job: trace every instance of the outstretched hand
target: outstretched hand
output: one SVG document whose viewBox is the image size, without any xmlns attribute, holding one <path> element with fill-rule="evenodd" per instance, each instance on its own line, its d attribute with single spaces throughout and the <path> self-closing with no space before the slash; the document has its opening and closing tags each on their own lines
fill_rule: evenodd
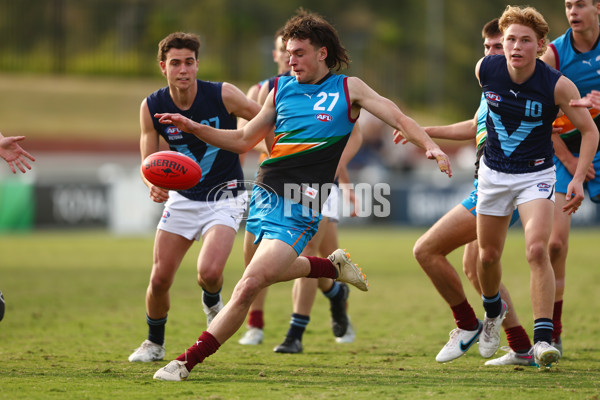
<svg viewBox="0 0 600 400">
<path fill-rule="evenodd" d="M 35 158 L 22 148 L 17 142 L 24 140 L 26 136 L 0 137 L 0 155 L 8 164 L 12 172 L 16 174 L 16 167 L 23 173 L 25 173 L 26 169 L 31 170 L 31 166 L 27 160 L 35 161 Z"/>
<path fill-rule="evenodd" d="M 600 91 L 596 90 L 593 90 L 585 96 L 580 99 L 571 100 L 569 105 L 573 107 L 584 107 L 588 108 L 592 107 L 600 110 Z"/>
<path fill-rule="evenodd" d="M 425 153 L 428 159 L 434 159 L 437 161 L 440 171 L 446 173 L 448 177 L 452 177 L 452 172 L 450 163 L 449 158 L 441 149 L 437 148 L 435 149 L 429 150 Z"/>
</svg>

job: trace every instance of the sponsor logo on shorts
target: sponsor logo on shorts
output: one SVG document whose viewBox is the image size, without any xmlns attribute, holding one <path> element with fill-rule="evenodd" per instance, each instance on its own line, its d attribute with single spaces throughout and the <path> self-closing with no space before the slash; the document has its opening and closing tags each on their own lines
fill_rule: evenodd
<svg viewBox="0 0 600 400">
<path fill-rule="evenodd" d="M 162 217 L 162 223 L 167 222 L 167 220 L 170 216 L 170 212 L 166 210 L 163 213 L 161 219 Z"/>
<path fill-rule="evenodd" d="M 319 192 L 318 189 L 312 187 L 305 184 L 303 184 L 302 187 L 302 193 L 312 199 L 316 199 L 317 196 Z"/>
<path fill-rule="evenodd" d="M 539 191 L 542 192 L 549 192 L 552 187 L 552 185 L 545 183 L 538 183 L 537 186 Z"/>
</svg>

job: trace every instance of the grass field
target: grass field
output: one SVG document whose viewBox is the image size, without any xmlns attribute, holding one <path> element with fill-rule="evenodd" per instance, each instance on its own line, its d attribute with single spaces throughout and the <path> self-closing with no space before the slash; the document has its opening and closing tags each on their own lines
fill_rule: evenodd
<svg viewBox="0 0 600 400">
<path fill-rule="evenodd" d="M 468 399 L 524 398 L 531 399 L 598 399 L 600 391 L 600 323 L 598 315 L 600 273 L 597 246 L 600 241 L 600 230 L 574 230 L 571 241 L 564 315 L 564 358 L 548 372 L 534 368 L 484 367 L 476 346 L 460 359 L 447 364 L 436 364 L 434 357 L 446 341 L 448 333 L 454 326 L 451 314 L 413 258 L 410 250 L 420 230 L 370 229 L 341 229 L 340 240 L 368 275 L 372 289 L 366 294 L 353 289 L 350 299 L 350 313 L 358 334 L 353 344 L 336 344 L 330 331 L 327 299 L 319 294 L 304 341 L 304 354 L 297 355 L 274 354 L 272 348 L 283 340 L 291 313 L 290 282 L 271 287 L 266 310 L 266 335 L 263 345 L 248 348 L 237 344 L 239 332 L 214 355 L 195 368 L 187 382 L 177 383 L 152 381 L 154 371 L 189 347 L 206 326 L 195 281 L 195 262 L 198 246 L 185 259 L 172 290 L 172 305 L 167 326 L 166 361 L 147 364 L 127 362 L 128 355 L 145 337 L 144 295 L 151 263 L 152 237 L 114 237 L 102 232 L 50 232 L 0 237 L 0 285 L 7 302 L 5 319 L 0 323 L 0 399 L 379 399 L 425 398 Z M 523 238 L 519 230 L 511 230 L 504 255 L 505 278 L 523 325 L 531 333 L 532 321 L 528 290 L 529 274 L 524 261 Z M 223 295 L 227 300 L 242 270 L 240 239 L 227 266 Z M 470 287 L 466 290 L 476 311 L 482 316 L 480 301 Z M 450 256 L 458 266 L 461 251 Z"/>
</svg>

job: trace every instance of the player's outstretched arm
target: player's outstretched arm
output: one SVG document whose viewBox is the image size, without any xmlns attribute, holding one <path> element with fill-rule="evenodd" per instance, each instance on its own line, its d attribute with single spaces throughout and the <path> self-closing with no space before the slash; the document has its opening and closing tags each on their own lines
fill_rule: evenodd
<svg viewBox="0 0 600 400">
<path fill-rule="evenodd" d="M 207 143 L 220 148 L 237 153 L 244 153 L 255 147 L 257 143 L 263 139 L 273 127 L 275 122 L 275 109 L 271 101 L 266 101 L 263 107 L 257 116 L 251 119 L 243 128 L 234 130 L 217 129 L 210 126 L 198 123 L 177 113 L 160 113 L 154 114 L 161 124 L 172 125 L 187 133 L 193 134 Z"/>
<path fill-rule="evenodd" d="M 450 178 L 452 174 L 449 158 L 427 134 L 422 127 L 411 118 L 404 114 L 397 105 L 390 100 L 380 95 L 358 78 L 351 76 L 348 80 L 348 86 L 353 107 L 363 108 L 389 125 L 398 131 L 402 132 L 405 138 L 410 142 L 425 150 L 427 158 L 436 160 L 441 171 L 447 174 Z"/>
<path fill-rule="evenodd" d="M 600 91 L 596 90 L 592 90 L 592 91 L 582 98 L 578 99 L 571 99 L 569 105 L 573 107 L 580 107 L 600 109 Z"/>
<path fill-rule="evenodd" d="M 4 137 L 0 132 L 0 157 L 4 159 L 10 168 L 14 175 L 17 168 L 23 173 L 32 168 L 27 159 L 35 162 L 35 158 L 21 147 L 18 143 L 19 142 L 25 139 L 25 136 L 14 136 Z"/>
<path fill-rule="evenodd" d="M 476 137 L 477 131 L 477 124 L 475 119 L 471 119 L 452 124 L 440 126 L 429 126 L 423 128 L 428 135 L 432 138 L 439 139 L 444 139 L 460 141 L 467 140 L 472 140 Z M 409 141 L 406 139 L 401 131 L 395 130 L 394 133 L 394 143 L 399 144 L 397 143 L 405 144 Z"/>
</svg>

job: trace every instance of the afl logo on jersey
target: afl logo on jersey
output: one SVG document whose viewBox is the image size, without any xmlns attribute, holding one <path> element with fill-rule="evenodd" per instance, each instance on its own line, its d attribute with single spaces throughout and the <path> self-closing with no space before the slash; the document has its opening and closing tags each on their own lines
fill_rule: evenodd
<svg viewBox="0 0 600 400">
<path fill-rule="evenodd" d="M 486 92 L 485 95 L 486 99 L 492 102 L 501 102 L 502 100 L 501 96 L 493 92 Z"/>
<path fill-rule="evenodd" d="M 181 134 L 181 130 L 178 128 L 174 126 L 170 126 L 165 129 L 167 130 L 165 130 L 168 135 L 177 135 Z"/>
<path fill-rule="evenodd" d="M 170 141 L 174 141 L 179 140 L 183 138 L 182 131 L 178 128 L 175 126 L 169 126 L 165 128 L 166 138 Z"/>
<path fill-rule="evenodd" d="M 320 113 L 315 116 L 317 120 L 324 122 L 331 122 L 332 120 L 332 116 L 328 114 Z"/>
</svg>

